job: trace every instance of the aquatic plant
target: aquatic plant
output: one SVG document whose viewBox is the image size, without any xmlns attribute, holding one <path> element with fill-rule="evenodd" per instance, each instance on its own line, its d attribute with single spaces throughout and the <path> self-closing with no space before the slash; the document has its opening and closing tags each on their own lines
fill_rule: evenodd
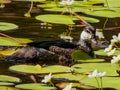
<svg viewBox="0 0 120 90">
<path fill-rule="evenodd" d="M 72 87 L 72 83 L 71 83 L 64 88 L 61 90 L 70 90 Z"/>
<path fill-rule="evenodd" d="M 52 74 L 53 73 L 49 73 L 49 74 L 44 76 L 44 79 L 40 82 L 46 83 L 51 82 Z"/>
<path fill-rule="evenodd" d="M 86 77 L 86 74 L 90 74 L 89 77 L 95 77 L 100 78 L 101 86 L 98 88 L 105 88 L 101 85 L 103 84 L 104 86 L 113 88 L 120 89 L 119 84 L 120 79 L 113 76 L 116 76 L 116 72 L 115 74 L 114 71 L 109 63 L 101 63 L 105 61 L 104 59 L 92 59 L 87 55 L 83 53 L 81 52 L 83 51 L 75 51 L 72 55 L 72 56 L 78 64 L 79 62 L 83 64 L 78 65 L 80 66 L 74 65 L 74 71 L 72 67 L 65 67 L 57 65 L 47 66 L 41 68 L 41 66 L 37 65 L 19 65 L 11 66 L 9 69 L 12 71 L 20 73 L 31 74 L 36 75 L 41 74 L 41 76 L 47 73 L 49 75 L 45 75 L 43 82 L 44 83 L 46 83 L 50 81 L 51 77 L 58 77 L 55 79 L 62 78 L 70 80 L 73 80 L 81 82 L 83 81 L 84 85 L 79 83 L 80 87 L 86 88 L 85 85 L 98 86 L 91 80 L 86 81 L 84 79 L 89 79 L 84 77 Z M 90 23 L 95 23 L 99 22 L 99 20 L 78 15 L 76 12 L 81 12 L 86 13 L 87 11 L 90 12 L 90 15 L 95 14 L 92 16 L 106 17 L 113 18 L 118 17 L 120 16 L 119 11 L 120 10 L 116 11 L 116 8 L 111 8 L 111 6 L 109 2 L 110 0 L 107 1 L 107 4 L 109 4 L 109 8 L 104 7 L 98 8 L 93 5 L 98 4 L 100 4 L 97 2 L 96 4 L 95 0 L 92 3 L 92 0 L 84 0 L 84 3 L 83 1 L 79 2 L 80 1 L 76 1 L 66 2 L 68 3 L 62 2 L 63 4 L 65 3 L 65 6 L 61 5 L 55 8 L 49 6 L 49 8 L 43 9 L 45 10 L 61 12 L 60 11 L 65 15 L 59 15 L 47 14 L 42 17 L 42 15 L 38 15 L 40 16 L 40 19 L 36 17 L 36 19 L 41 21 L 49 23 L 62 24 L 75 26 L 76 22 L 76 20 L 80 20 L 86 25 L 87 25 Z M 119 36 L 113 36 L 113 38 L 109 47 L 103 52 L 104 50 L 100 53 L 107 55 L 106 52 L 108 52 L 108 55 L 115 55 L 111 61 L 112 64 L 115 64 L 116 68 L 117 66 L 116 70 L 119 70 L 120 65 L 119 67 L 120 54 L 119 56 L 120 49 L 118 49 L 118 48 L 120 44 L 120 34 L 117 35 Z M 27 84 L 25 85 L 21 84 L 17 84 L 15 87 L 22 89 L 33 89 L 46 90 L 55 89 L 54 87 L 50 87 L 45 84 L 38 83 L 34 84 L 25 83 Z M 0 37 L 1 45 L 6 46 L 21 46 L 21 44 L 15 43 L 13 39 L 13 41 L 7 39 L 3 37 Z M 41 1 L 39 0 L 27 0 L 28 1 L 32 1 L 31 6 L 31 7 L 25 16 L 30 17 L 32 16 L 30 14 L 32 9 L 33 3 L 35 1 Z M 106 77 L 102 80 L 102 78 L 105 74 L 105 72 L 103 72 L 93 71 L 96 67 L 99 70 L 104 71 L 104 70 L 108 73 L 107 75 L 112 77 Z M 73 14 L 73 17 L 72 15 L 66 15 L 68 12 L 64 12 L 66 9 L 66 5 L 71 7 L 69 13 Z M 71 42 L 73 38 L 68 35 L 62 35 L 61 38 L 70 39 Z M 66 90 L 67 87 L 67 89 L 76 86 L 72 83 L 71 83 L 62 90 Z M 2 27 L 8 28 L 8 24 L 5 24 L 3 25 L 0 23 L 0 30 L 5 28 L 1 28 Z M 6 84 L 10 85 L 14 85 L 14 83 L 6 83 L 0 82 L 0 85 L 6 85 Z M 7 87 L 0 87 L 1 90 L 7 89 L 5 88 L 10 89 Z M 12 27 L 10 30 L 17 29 Z M 1 5 L 2 9 L 4 6 L 2 3 Z M 60 73 L 58 74 L 51 75 L 54 73 Z M 45 4 L 48 4 L 46 0 Z M 94 73 L 90 73 L 92 70 L 93 72 Z M 94 67 L 94 69 L 92 68 L 91 70 L 91 67 Z M 52 2 L 54 1 L 50 1 L 48 2 Z M 77 18 L 75 17 L 74 16 L 77 16 Z M 28 40 L 26 43 L 29 42 Z M 26 1 L 25 0 L 21 0 L 24 1 Z M 47 18 L 50 17 L 50 19 Z M 102 36 L 99 37 L 102 38 Z M 45 77 L 48 76 L 48 78 Z M 105 82 L 103 82 L 104 79 Z M 115 86 L 118 85 L 118 87 Z M 13 0 L 16 1 L 18 0 Z M 41 6 L 43 5 L 42 3 Z M 65 74 L 60 74 L 63 73 Z M 114 83 L 109 83 L 112 82 Z M 56 1 L 58 0 L 54 0 Z"/>
<path fill-rule="evenodd" d="M 119 32 L 118 36 L 114 35 L 112 37 L 110 45 L 106 48 L 105 48 L 104 52 L 107 52 L 108 56 L 114 55 L 114 54 L 116 50 L 116 48 L 120 47 L 120 34 Z"/>
<path fill-rule="evenodd" d="M 116 55 L 118 56 L 113 56 L 111 62 L 111 64 L 115 64 L 116 70 L 116 71 L 120 76 L 120 55 Z"/>
<path fill-rule="evenodd" d="M 106 72 L 98 72 L 97 69 L 95 70 L 87 76 L 90 78 L 95 78 L 97 82 L 99 89 L 100 90 L 102 90 L 103 87 L 102 82 L 102 77 L 105 76 Z M 100 78 L 100 82 L 99 83 L 98 78 Z"/>
</svg>

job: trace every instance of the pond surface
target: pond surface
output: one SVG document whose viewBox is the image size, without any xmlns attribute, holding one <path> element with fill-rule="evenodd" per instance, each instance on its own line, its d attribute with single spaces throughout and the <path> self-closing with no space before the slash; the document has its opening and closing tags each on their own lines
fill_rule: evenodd
<svg viewBox="0 0 120 90">
<path fill-rule="evenodd" d="M 44 25 L 45 23 L 38 21 L 34 18 L 37 15 L 47 13 L 53 13 L 51 12 L 47 12 L 40 8 L 37 8 L 36 5 L 37 4 L 36 2 L 31 13 L 32 18 L 28 18 L 23 15 L 28 11 L 30 4 L 29 2 L 14 2 L 10 4 L 7 4 L 5 8 L 2 9 L 1 7 L 0 12 L 0 22 L 8 22 L 16 24 L 19 26 L 19 29 L 15 30 L 1 32 L 13 37 L 20 38 L 28 38 L 34 41 L 51 40 L 56 40 L 60 39 L 59 36 L 61 34 L 67 30 L 68 28 L 68 26 L 55 24 Z M 15 65 L 12 63 L 1 61 L 0 64 L 0 74 L 11 75 L 16 76 L 20 76 L 16 74 L 11 72 L 8 70 L 9 66 Z M 115 18 L 117 19 L 110 19 L 107 24 L 106 27 L 107 28 L 116 27 L 120 27 L 120 18 Z M 79 38 L 79 36 L 82 30 L 82 28 L 78 27 L 74 28 L 73 29 L 71 35 L 74 39 L 74 43 L 76 43 Z M 118 30 L 107 30 L 103 32 L 107 40 L 109 40 L 113 37 L 111 36 L 115 34 L 117 35 L 120 31 L 120 28 L 116 29 Z M 101 22 L 96 24 L 91 24 L 96 28 L 102 28 L 105 20 L 105 18 L 98 18 L 102 21 Z M 27 80 L 25 79 L 24 78 L 25 83 Z"/>
</svg>

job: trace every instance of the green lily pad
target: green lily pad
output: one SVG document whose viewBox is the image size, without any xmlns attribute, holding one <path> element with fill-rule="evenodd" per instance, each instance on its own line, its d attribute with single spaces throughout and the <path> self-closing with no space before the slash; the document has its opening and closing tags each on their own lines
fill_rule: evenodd
<svg viewBox="0 0 120 90">
<path fill-rule="evenodd" d="M 88 54 L 84 52 L 79 50 L 75 50 L 72 54 L 72 58 L 75 60 L 82 60 L 91 59 L 91 58 Z"/>
<path fill-rule="evenodd" d="M 74 24 L 74 22 L 73 22 L 71 17 L 70 16 L 62 15 L 57 15 L 48 14 L 44 15 L 40 15 L 36 16 L 36 19 L 41 21 L 50 23 L 61 24 Z M 49 18 L 48 19 L 48 17 L 49 17 Z"/>
<path fill-rule="evenodd" d="M 21 80 L 19 78 L 11 76 L 4 75 L 0 75 L 0 81 L 4 81 L 11 82 L 21 82 Z"/>
<path fill-rule="evenodd" d="M 120 17 L 120 13 L 118 12 L 117 12 L 110 10 L 99 10 L 97 11 L 89 11 L 87 12 L 85 11 L 86 14 L 100 17 L 104 17 L 113 18 Z"/>
<path fill-rule="evenodd" d="M 81 16 L 83 19 L 90 23 L 97 23 L 101 21 L 95 18 L 88 17 L 84 16 Z M 72 18 L 75 20 L 81 20 L 76 17 Z"/>
<path fill-rule="evenodd" d="M 101 21 L 95 18 L 88 17 L 82 16 L 87 22 L 92 23 L 97 23 Z"/>
<path fill-rule="evenodd" d="M 79 69 L 77 70 L 84 69 L 89 70 L 89 72 L 92 71 L 96 69 L 101 72 L 106 72 L 106 76 L 117 76 L 116 70 L 114 66 L 110 63 L 85 63 L 81 64 L 76 64 L 71 67 L 74 68 Z"/>
<path fill-rule="evenodd" d="M 26 1 L 24 2 L 28 1 L 37 2 L 42 2 L 46 0 L 12 0 L 15 1 Z"/>
<path fill-rule="evenodd" d="M 119 0 L 113 0 L 115 1 L 111 0 L 107 0 L 108 2 L 109 8 L 114 7 L 120 7 L 120 3 Z M 105 6 L 107 6 L 107 3 L 105 3 Z"/>
<path fill-rule="evenodd" d="M 16 41 L 12 39 L 4 37 L 0 37 L 0 46 L 21 46 L 21 44 L 20 44 Z M 23 42 L 24 43 L 33 42 L 29 39 L 21 38 L 16 38 L 19 40 Z"/>
<path fill-rule="evenodd" d="M 48 66 L 44 67 L 41 69 L 41 73 L 51 73 L 49 72 L 54 73 L 67 72 L 71 72 L 70 71 L 71 68 L 66 66 L 56 65 L 51 65 L 53 66 Z"/>
<path fill-rule="evenodd" d="M 119 13 L 120 13 L 120 8 L 109 8 L 111 9 Z"/>
<path fill-rule="evenodd" d="M 2 82 L 0 82 L 0 86 L 8 86 L 11 85 L 9 86 L 14 85 L 14 83 Z"/>
<path fill-rule="evenodd" d="M 77 74 L 73 74 L 69 73 L 70 74 L 66 73 L 68 74 L 56 74 L 51 76 L 55 79 L 63 80 L 61 79 L 66 79 L 76 81 L 82 81 L 80 80 L 86 77 L 86 75 Z M 82 90 L 90 90 L 88 89 L 93 90 L 96 88 L 90 86 L 84 85 L 86 84 L 78 83 L 73 83 L 73 87 L 82 88 Z"/>
<path fill-rule="evenodd" d="M 69 9 L 65 7 L 53 7 L 55 8 L 50 8 L 46 9 L 48 8 L 44 9 L 47 11 L 58 12 L 68 11 Z M 87 8 L 81 7 L 72 7 L 74 8 L 70 8 L 75 12 L 82 12 L 86 10 L 87 10 Z"/>
<path fill-rule="evenodd" d="M 106 61 L 103 59 L 89 59 L 85 60 L 77 60 L 77 62 L 88 63 L 93 63 L 102 62 Z"/>
<path fill-rule="evenodd" d="M 9 56 L 16 52 L 16 51 L 20 49 L 11 49 L 9 50 L 4 50 L 0 51 L 0 55 L 5 56 Z"/>
<path fill-rule="evenodd" d="M 11 87 L 4 86 L 0 86 L 0 90 L 19 90 L 19 89 Z"/>
<path fill-rule="evenodd" d="M 79 81 L 84 77 L 86 76 L 84 75 L 78 74 L 74 74 L 69 73 L 65 74 L 56 74 L 51 76 L 54 78 L 65 79 L 72 80 Z"/>
<path fill-rule="evenodd" d="M 115 89 L 115 90 L 120 90 L 120 85 L 119 86 L 120 78 L 119 77 L 103 77 L 102 80 L 103 81 L 103 88 L 113 88 L 113 90 Z M 95 78 L 89 78 L 87 77 L 87 78 L 82 79 L 81 82 L 88 85 L 91 85 L 92 86 L 98 87 L 97 82 L 96 82 Z M 110 90 L 110 89 L 107 89 Z M 112 89 L 111 90 L 112 90 Z"/>
<path fill-rule="evenodd" d="M 0 30 L 2 31 L 13 30 L 18 29 L 18 26 L 16 24 L 4 22 L 0 22 Z"/>
<path fill-rule="evenodd" d="M 27 73 L 36 74 L 40 74 L 45 73 L 43 74 L 47 73 L 51 73 L 49 72 L 54 73 L 66 72 L 70 72 L 70 68 L 65 66 L 56 65 L 48 66 L 41 68 L 41 66 L 37 65 L 36 66 L 30 65 L 13 65 L 15 66 L 11 66 L 9 69 L 12 71 L 23 73 Z"/>
<path fill-rule="evenodd" d="M 27 84 L 21 84 L 14 86 L 21 89 L 23 89 L 36 90 L 55 90 L 55 87 L 46 86 L 45 84 L 35 83 L 29 83 Z"/>
<path fill-rule="evenodd" d="M 84 7 L 91 6 L 95 6 L 99 5 L 100 7 L 100 3 L 102 7 L 104 3 L 103 1 L 93 1 L 89 0 L 91 1 L 75 1 L 72 6 L 80 7 L 80 6 Z"/>
<path fill-rule="evenodd" d="M 81 9 L 79 9 L 79 11 L 83 8 L 83 7 L 94 6 L 96 5 L 96 7 L 98 3 L 100 8 L 100 3 L 102 7 L 103 6 L 103 2 L 97 1 L 83 2 L 85 1 L 74 1 L 74 3 L 70 6 L 68 7 L 75 8 L 77 7 L 78 9 L 80 6 Z M 37 6 L 39 7 L 46 8 L 55 8 L 56 7 L 56 3 L 54 2 L 46 1 L 45 4 L 41 4 Z M 67 8 L 67 6 L 65 5 L 60 4 L 60 2 L 58 2 L 58 8 L 64 7 L 62 8 Z M 77 11 L 78 11 L 78 10 L 77 10 Z"/>
<path fill-rule="evenodd" d="M 106 3 L 106 0 L 99 0 L 101 2 L 104 2 L 105 8 L 107 5 L 107 3 L 108 1 L 109 8 L 118 7 L 120 7 L 120 3 L 119 0 L 107 0 L 107 1 Z M 96 1 L 94 2 L 98 1 L 98 0 L 89 0 L 93 2 Z"/>
<path fill-rule="evenodd" d="M 104 49 L 99 50 L 95 51 L 94 51 L 96 55 L 105 56 L 107 56 L 107 52 L 104 52 Z M 120 48 L 118 48 L 115 52 L 114 56 L 115 55 L 119 55 L 120 53 Z"/>
<path fill-rule="evenodd" d="M 45 8 L 53 8 L 57 7 L 56 2 L 52 2 L 54 1 L 50 2 L 52 1 L 46 1 L 44 2 L 46 3 L 37 5 L 38 7 Z M 60 3 L 59 6 L 60 8 Z"/>
<path fill-rule="evenodd" d="M 35 74 L 40 74 L 41 72 L 41 67 L 42 66 L 38 65 L 33 66 L 35 65 L 13 65 L 15 66 L 11 66 L 9 69 L 9 70 L 21 73 L 29 73 L 32 74 L 30 73 Z"/>
</svg>

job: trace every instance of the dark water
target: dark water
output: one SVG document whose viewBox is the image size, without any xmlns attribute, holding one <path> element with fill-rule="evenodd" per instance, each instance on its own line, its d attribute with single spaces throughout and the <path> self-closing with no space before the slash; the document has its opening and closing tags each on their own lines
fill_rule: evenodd
<svg viewBox="0 0 120 90">
<path fill-rule="evenodd" d="M 59 36 L 61 34 L 67 30 L 68 28 L 68 26 L 63 25 L 59 25 L 55 24 L 51 26 L 52 25 L 40 25 L 44 22 L 37 21 L 34 17 L 37 15 L 47 13 L 53 13 L 51 12 L 46 12 L 42 9 L 36 7 L 36 2 L 33 9 L 31 13 L 31 18 L 24 17 L 24 13 L 26 13 L 29 9 L 30 3 L 28 2 L 13 2 L 13 3 L 6 5 L 6 7 L 2 9 L 0 9 L 0 22 L 8 22 L 16 24 L 19 26 L 19 29 L 15 30 L 8 31 L 2 32 L 13 37 L 20 38 L 28 38 L 34 41 L 49 40 L 53 40 L 60 39 Z M 0 63 L 0 74 L 11 75 L 15 76 L 18 74 L 12 73 L 8 70 L 9 66 L 12 66 L 13 64 L 14 63 L 10 63 L 2 61 Z M 120 27 L 120 19 L 118 18 L 116 19 L 109 19 L 109 20 L 106 26 L 107 28 L 114 27 Z M 75 43 L 78 39 L 81 32 L 82 28 L 78 27 L 80 28 L 76 27 L 78 28 L 73 28 L 71 35 L 74 39 L 74 41 Z M 108 30 L 104 31 L 104 34 L 107 40 L 109 40 L 111 39 L 112 35 L 116 34 L 117 35 L 120 31 L 120 29 L 116 30 Z M 96 24 L 91 24 L 96 28 L 102 28 L 105 20 L 105 18 L 98 18 L 102 21 L 101 22 Z"/>
</svg>

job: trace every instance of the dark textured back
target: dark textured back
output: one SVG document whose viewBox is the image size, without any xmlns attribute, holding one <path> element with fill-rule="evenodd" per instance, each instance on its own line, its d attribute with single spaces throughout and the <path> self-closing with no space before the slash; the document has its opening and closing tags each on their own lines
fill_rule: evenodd
<svg viewBox="0 0 120 90">
<path fill-rule="evenodd" d="M 39 48 L 43 48 L 49 50 L 49 47 L 54 46 L 56 46 L 64 48 L 69 48 L 73 49 L 77 47 L 78 46 L 74 44 L 69 42 L 66 42 L 62 40 L 50 40 L 52 41 L 47 41 L 33 42 L 29 43 L 26 45 L 33 46 Z"/>
</svg>

